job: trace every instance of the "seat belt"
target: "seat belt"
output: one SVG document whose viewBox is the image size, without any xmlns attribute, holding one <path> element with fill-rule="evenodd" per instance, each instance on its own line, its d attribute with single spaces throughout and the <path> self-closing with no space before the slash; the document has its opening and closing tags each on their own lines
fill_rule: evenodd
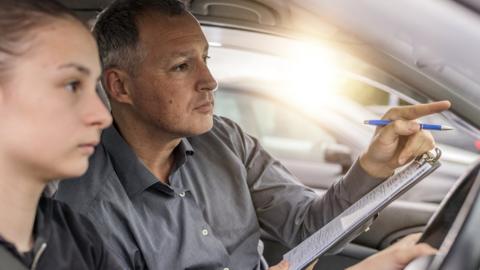
<svg viewBox="0 0 480 270">
<path fill-rule="evenodd" d="M 5 246 L 0 245 L 0 270 L 29 270 L 27 266 L 26 266 L 18 259 L 4 247 Z"/>
</svg>

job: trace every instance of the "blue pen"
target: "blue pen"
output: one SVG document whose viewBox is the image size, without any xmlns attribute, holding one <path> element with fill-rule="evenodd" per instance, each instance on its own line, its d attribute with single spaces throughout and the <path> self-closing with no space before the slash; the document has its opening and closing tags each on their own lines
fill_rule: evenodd
<svg viewBox="0 0 480 270">
<path fill-rule="evenodd" d="M 440 131 L 449 130 L 453 130 L 454 128 L 448 126 L 442 125 L 433 124 L 419 123 L 420 124 L 420 128 L 426 130 L 435 130 Z M 365 119 L 364 124 L 378 126 L 385 126 L 391 123 L 393 121 L 389 120 L 366 120 Z"/>
</svg>

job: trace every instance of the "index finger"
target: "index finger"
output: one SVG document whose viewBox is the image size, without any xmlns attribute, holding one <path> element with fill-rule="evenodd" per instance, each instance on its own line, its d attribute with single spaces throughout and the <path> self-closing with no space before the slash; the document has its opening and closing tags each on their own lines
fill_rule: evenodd
<svg viewBox="0 0 480 270">
<path fill-rule="evenodd" d="M 425 256 L 434 255 L 438 252 L 438 251 L 427 244 L 423 243 L 422 244 L 418 244 L 407 249 L 405 249 L 398 251 L 396 255 L 399 259 L 399 263 L 403 265 L 407 265 L 410 262 L 416 258 Z"/>
<path fill-rule="evenodd" d="M 421 233 L 415 233 L 406 236 L 398 241 L 399 245 L 405 245 L 409 246 L 411 245 L 415 245 L 421 237 Z"/>
<path fill-rule="evenodd" d="M 448 109 L 451 105 L 449 101 L 438 101 L 440 102 L 435 102 L 424 104 L 411 105 L 407 106 L 397 107 L 391 110 L 384 115 L 383 119 L 396 120 L 403 119 L 412 120 L 428 115 L 441 112 Z"/>
</svg>

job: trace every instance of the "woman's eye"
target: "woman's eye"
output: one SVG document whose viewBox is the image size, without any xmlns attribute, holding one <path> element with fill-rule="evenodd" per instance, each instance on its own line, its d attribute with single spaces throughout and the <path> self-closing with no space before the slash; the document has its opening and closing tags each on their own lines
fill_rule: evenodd
<svg viewBox="0 0 480 270">
<path fill-rule="evenodd" d="M 68 83 L 65 86 L 65 90 L 66 90 L 73 93 L 77 92 L 78 88 L 79 88 L 80 82 L 78 81 L 72 81 Z"/>
</svg>

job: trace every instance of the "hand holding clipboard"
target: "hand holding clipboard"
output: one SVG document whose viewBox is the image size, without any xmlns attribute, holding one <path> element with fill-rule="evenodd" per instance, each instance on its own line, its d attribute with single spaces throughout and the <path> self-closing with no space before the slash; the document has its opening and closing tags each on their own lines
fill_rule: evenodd
<svg viewBox="0 0 480 270">
<path fill-rule="evenodd" d="M 357 235 L 353 234 L 376 214 L 401 195 L 440 166 L 439 160 L 441 153 L 440 149 L 437 148 L 424 154 L 413 161 L 398 172 L 380 184 L 315 233 L 284 255 L 284 259 L 288 261 L 290 265 L 290 270 L 298 270 L 303 269 L 309 265 L 314 260 L 339 244 L 353 240 Z"/>
</svg>

